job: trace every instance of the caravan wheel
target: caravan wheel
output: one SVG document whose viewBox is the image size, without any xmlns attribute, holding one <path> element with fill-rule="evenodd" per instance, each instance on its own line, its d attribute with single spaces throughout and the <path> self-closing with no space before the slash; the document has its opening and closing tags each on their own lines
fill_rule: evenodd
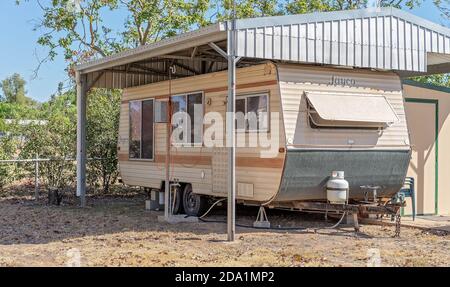
<svg viewBox="0 0 450 287">
<path fill-rule="evenodd" d="M 171 201 L 170 206 L 173 208 L 172 213 L 173 214 L 182 214 L 183 212 L 183 186 L 177 186 L 174 191 L 171 192 Z M 163 181 L 160 191 L 164 192 L 165 190 L 165 184 Z M 173 202 L 174 198 L 175 198 L 175 202 Z"/>
<path fill-rule="evenodd" d="M 203 196 L 193 193 L 192 187 L 190 183 L 185 186 L 183 197 L 183 205 L 185 213 L 190 216 L 200 216 L 206 211 L 207 205 L 208 204 L 207 199 Z"/>
<path fill-rule="evenodd" d="M 173 211 L 172 209 L 173 214 L 181 214 L 183 213 L 183 209 L 182 205 L 183 197 L 182 186 L 178 187 L 177 186 L 175 193 L 177 193 L 171 196 L 175 196 L 175 203 L 172 202 L 172 203 Z"/>
</svg>

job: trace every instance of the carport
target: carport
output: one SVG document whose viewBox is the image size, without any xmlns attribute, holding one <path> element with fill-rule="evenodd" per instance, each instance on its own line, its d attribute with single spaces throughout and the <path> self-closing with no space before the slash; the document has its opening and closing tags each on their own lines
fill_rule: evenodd
<svg viewBox="0 0 450 287">
<path fill-rule="evenodd" d="M 88 92 L 91 88 L 121 89 L 145 85 L 165 80 L 228 70 L 228 91 L 227 112 L 235 113 L 236 68 L 253 65 L 266 61 L 289 62 L 293 63 L 337 66 L 351 68 L 355 67 L 379 70 L 393 70 L 403 77 L 450 72 L 450 30 L 439 25 L 394 8 L 371 8 L 367 9 L 248 19 L 242 19 L 216 24 L 121 53 L 82 64 L 76 67 L 78 121 L 77 126 L 77 194 L 80 198 L 82 208 L 86 205 L 85 193 L 86 189 L 86 100 Z M 228 240 L 234 240 L 235 226 L 235 177 L 234 121 L 228 121 L 227 125 L 228 155 Z M 165 200 L 168 204 L 169 185 L 167 183 Z M 166 164 L 166 182 L 169 182 L 169 168 Z M 172 66 L 176 66 L 176 74 L 170 71 Z M 167 208 L 165 214 L 166 218 L 170 216 Z M 170 154 L 165 160 L 169 163 Z"/>
</svg>

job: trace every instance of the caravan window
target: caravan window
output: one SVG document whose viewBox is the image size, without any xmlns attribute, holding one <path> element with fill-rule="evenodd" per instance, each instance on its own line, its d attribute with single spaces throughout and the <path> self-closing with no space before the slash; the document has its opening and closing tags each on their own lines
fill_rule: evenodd
<svg viewBox="0 0 450 287">
<path fill-rule="evenodd" d="M 140 158 L 141 146 L 141 131 L 142 133 L 141 124 L 141 120 L 142 114 L 141 103 L 139 100 L 134 102 L 130 102 L 129 106 L 130 122 L 130 126 L 129 149 L 129 157 L 135 159 Z"/>
<path fill-rule="evenodd" d="M 185 114 L 178 114 L 177 117 L 172 119 L 172 126 L 173 130 L 180 128 L 180 131 L 177 138 L 174 139 L 176 144 L 191 145 L 202 145 L 203 139 L 203 118 L 204 114 L 203 107 L 203 93 L 201 92 L 172 96 L 172 116 L 180 112 Z M 190 131 L 185 135 L 182 131 Z M 183 128 L 182 125 L 186 125 Z"/>
<path fill-rule="evenodd" d="M 398 117 L 394 110 L 385 97 L 380 95 L 339 94 L 318 92 L 306 92 L 309 122 L 312 128 L 335 128 L 358 129 L 376 129 L 385 128 L 399 121 Z"/>
<path fill-rule="evenodd" d="M 268 131 L 268 93 L 263 94 L 256 94 L 241 96 L 237 97 L 236 102 L 236 130 L 240 132 L 251 131 Z"/>
<path fill-rule="evenodd" d="M 129 159 L 153 159 L 154 143 L 154 99 L 149 100 L 139 101 L 133 101 L 129 103 L 130 126 L 129 149 Z"/>
</svg>

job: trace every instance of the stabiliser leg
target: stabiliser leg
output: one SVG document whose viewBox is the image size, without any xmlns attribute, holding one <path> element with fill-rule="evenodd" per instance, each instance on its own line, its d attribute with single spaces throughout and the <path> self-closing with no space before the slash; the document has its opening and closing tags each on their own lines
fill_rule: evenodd
<svg viewBox="0 0 450 287">
<path fill-rule="evenodd" d="M 253 224 L 253 227 L 258 228 L 270 228 L 270 223 L 268 220 L 268 218 L 264 207 L 262 206 L 260 206 L 256 220 Z"/>
<path fill-rule="evenodd" d="M 358 220 L 358 213 L 354 212 L 353 214 L 352 212 L 354 226 L 355 232 L 359 232 L 360 230 L 360 228 Z"/>
</svg>

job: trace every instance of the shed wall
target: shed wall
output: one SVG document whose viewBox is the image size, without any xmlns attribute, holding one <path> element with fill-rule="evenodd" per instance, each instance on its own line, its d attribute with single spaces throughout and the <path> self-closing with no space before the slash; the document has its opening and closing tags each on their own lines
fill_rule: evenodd
<svg viewBox="0 0 450 287">
<path fill-rule="evenodd" d="M 450 214 L 450 183 L 448 179 L 450 174 L 450 90 L 438 90 L 430 88 L 404 84 L 403 86 L 405 98 L 410 101 L 416 99 L 407 111 L 408 124 L 412 135 L 424 129 L 422 127 L 425 123 L 431 131 L 426 133 L 421 133 L 419 137 L 420 141 L 414 141 L 414 135 L 412 138 L 413 157 L 417 157 L 417 161 L 410 163 L 409 175 L 414 175 L 417 182 L 416 188 L 417 198 L 417 210 L 420 214 L 423 209 L 425 213 L 434 213 L 434 198 L 437 191 L 437 215 Z M 404 212 L 409 215 L 412 210 L 408 206 Z M 436 126 L 434 119 L 437 113 L 438 122 Z M 438 137 L 438 149 L 436 146 L 436 133 Z M 438 153 L 437 162 L 435 161 L 436 149 Z M 437 174 L 437 190 L 435 184 L 436 176 Z M 421 208 L 422 205 L 426 209 Z"/>
</svg>

